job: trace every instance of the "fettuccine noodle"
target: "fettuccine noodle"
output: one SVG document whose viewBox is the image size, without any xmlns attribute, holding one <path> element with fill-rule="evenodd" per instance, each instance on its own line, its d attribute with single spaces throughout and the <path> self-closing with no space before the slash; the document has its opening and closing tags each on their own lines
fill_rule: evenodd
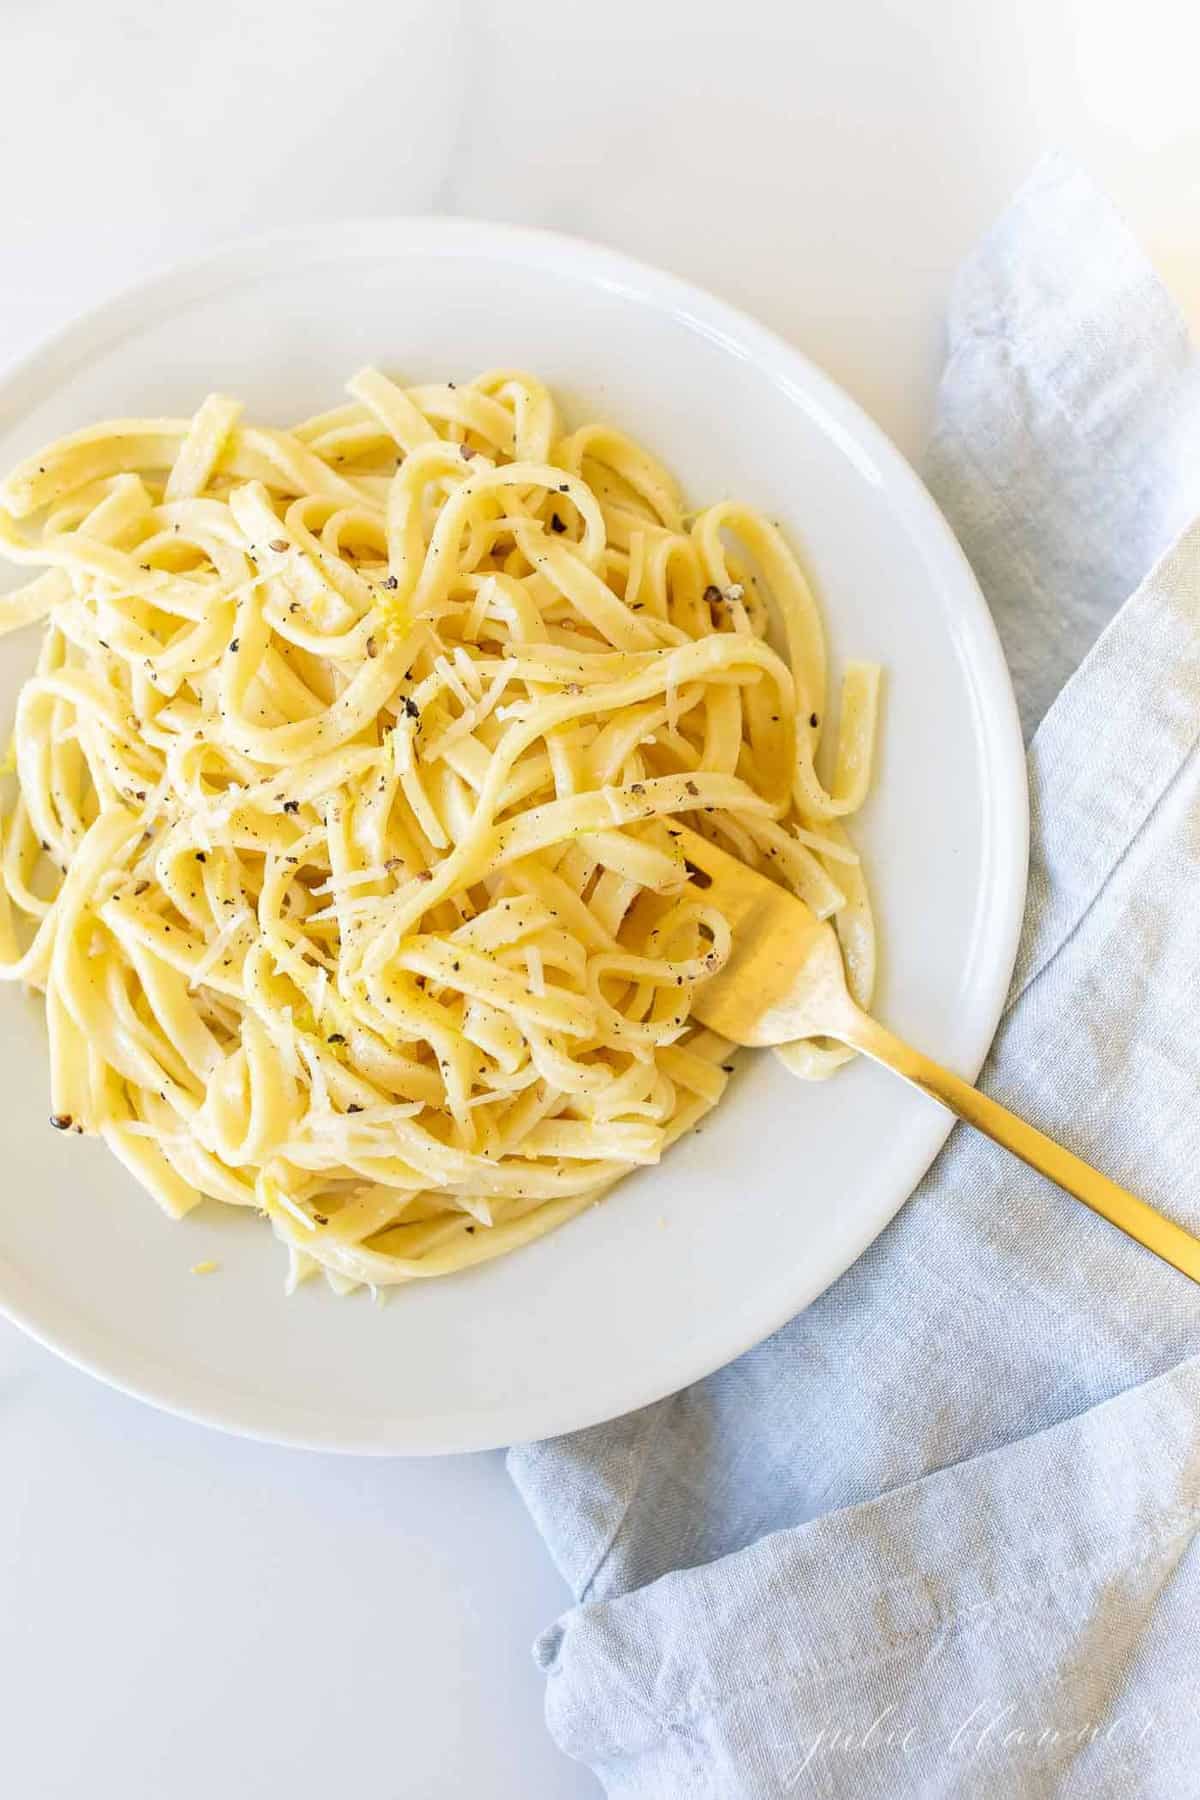
<svg viewBox="0 0 1200 1800">
<path fill-rule="evenodd" d="M 805 577 L 777 527 L 731 501 L 689 516 L 669 473 L 630 439 L 595 423 L 562 437 L 549 393 L 523 372 L 405 389 L 371 369 L 349 383 L 350 403 L 287 431 L 248 426 L 236 401 L 212 395 L 192 418 L 116 420 L 59 440 L 16 469 L 0 488 L 0 552 L 42 572 L 0 603 L 0 628 L 47 621 L 36 671 L 21 690 L 13 737 L 17 794 L 0 851 L 0 974 L 45 993 L 53 1125 L 99 1136 L 173 1217 L 209 1198 L 263 1212 L 290 1251 L 292 1283 L 320 1269 L 338 1291 L 445 1274 L 511 1250 L 576 1214 L 631 1168 L 651 1163 L 721 1097 L 731 1047 L 689 1020 L 693 992 L 729 956 L 730 930 L 685 866 L 671 828 L 682 819 L 796 892 L 839 930 L 855 997 L 869 1001 L 875 948 L 865 884 L 841 823 L 863 800 L 870 768 L 878 673 L 848 668 L 828 786 L 816 771 L 827 703 L 824 634 Z M 815 1042 L 780 1052 L 799 1074 L 826 1075 L 845 1053 Z"/>
</svg>

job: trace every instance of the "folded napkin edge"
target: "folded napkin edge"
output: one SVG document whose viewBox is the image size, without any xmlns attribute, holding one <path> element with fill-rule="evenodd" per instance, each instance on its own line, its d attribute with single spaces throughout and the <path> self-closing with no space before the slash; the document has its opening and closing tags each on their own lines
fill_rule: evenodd
<svg viewBox="0 0 1200 1800">
<path fill-rule="evenodd" d="M 665 1574 L 642 1589 L 568 1610 L 536 1641 L 534 1658 L 549 1677 L 546 1716 L 561 1748 L 588 1759 L 643 1750 L 692 1716 L 769 1686 L 818 1683 L 844 1669 L 886 1659 L 919 1639 L 981 1624 L 996 1607 L 1028 1604 L 1038 1593 L 1061 1598 L 1063 1586 L 1155 1554 L 1200 1523 L 1200 1453 L 1194 1425 L 1200 1403 L 1200 1356 L 1032 1436 L 931 1473 L 881 1496 L 778 1532 L 704 1566 Z M 1095 1513 L 1078 1502 L 1096 1491 L 1106 1494 L 1105 1535 L 1094 1536 Z M 708 1684 L 704 1675 L 730 1667 L 735 1652 L 738 1681 Z M 941 1569 L 928 1563 L 931 1541 L 942 1541 Z M 1003 1527 L 998 1538 L 986 1525 L 993 1510 Z M 786 1604 L 775 1605 L 777 1587 L 786 1589 Z M 993 1572 L 983 1567 L 999 1544 Z M 1014 1556 L 1013 1539 L 1030 1546 Z M 1022 1559 L 1025 1579 L 1012 1579 Z M 1013 1524 L 1023 1508 L 1025 1529 Z"/>
<path fill-rule="evenodd" d="M 1200 719 L 1193 700 L 1200 681 L 1200 525 L 1198 518 L 1156 561 L 1132 595 L 1108 623 L 1039 726 L 1030 745 L 1031 853 L 1025 924 L 1006 1011 L 1042 976 L 1097 902 L 1113 872 L 1200 742 Z M 1128 680 L 1129 669 L 1144 666 L 1162 670 L 1153 708 L 1146 707 L 1143 689 Z M 1042 794 L 1055 796 L 1055 830 L 1052 836 L 1042 826 Z M 1069 845 L 1071 864 L 1057 849 Z"/>
</svg>

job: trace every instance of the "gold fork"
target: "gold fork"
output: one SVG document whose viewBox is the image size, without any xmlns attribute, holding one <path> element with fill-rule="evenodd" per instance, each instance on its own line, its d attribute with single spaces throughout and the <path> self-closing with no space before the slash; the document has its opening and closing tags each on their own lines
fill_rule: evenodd
<svg viewBox="0 0 1200 1800">
<path fill-rule="evenodd" d="M 990 1098 L 904 1042 L 861 1010 L 849 995 L 839 944 L 831 925 L 820 921 L 802 901 L 753 871 L 687 827 L 672 826 L 695 880 L 730 924 L 734 946 L 728 963 L 696 990 L 692 1014 L 713 1030 L 741 1046 L 767 1046 L 813 1036 L 827 1037 L 865 1053 L 947 1107 L 1194 1281 L 1200 1282 L 1200 1240 Z"/>
</svg>

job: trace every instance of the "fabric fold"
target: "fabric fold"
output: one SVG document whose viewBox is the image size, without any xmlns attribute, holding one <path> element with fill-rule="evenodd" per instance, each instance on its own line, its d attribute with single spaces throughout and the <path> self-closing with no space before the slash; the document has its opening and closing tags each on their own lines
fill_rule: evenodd
<svg viewBox="0 0 1200 1800">
<path fill-rule="evenodd" d="M 1126 226 L 1088 177 L 1059 154 L 1046 157 L 959 274 L 948 314 L 949 348 L 926 473 L 932 493 L 947 512 L 989 599 L 1009 664 L 1028 738 L 1114 611 L 1200 509 L 1200 370 L 1185 322 Z"/>
<path fill-rule="evenodd" d="M 780 1794 L 803 1775 L 844 1768 L 859 1795 L 895 1795 L 907 1755 L 916 1767 L 933 1753 L 946 1764 L 938 1792 L 977 1791 L 973 1783 L 991 1778 L 1051 1779 L 1086 1749 L 1091 1727 L 1113 1752 L 1116 1771 L 1126 1778 L 1152 1754 L 1182 1775 L 1186 1733 L 1175 1739 L 1153 1705 L 1126 1706 L 1108 1689 L 1102 1648 L 1085 1658 L 1068 1652 L 1098 1615 L 1142 1624 L 1160 1586 L 1190 1547 L 1200 1516 L 1200 1358 L 1156 1380 L 1022 1442 L 759 1543 L 697 1571 L 664 1576 L 649 1588 L 570 1616 L 543 1637 L 536 1652 L 550 1675 L 548 1715 L 558 1741 L 570 1754 L 607 1769 L 611 1792 L 630 1793 Z M 1155 1681 L 1183 1688 L 1191 1663 L 1188 1636 L 1169 1642 Z M 1005 1728 L 1026 1733 L 1023 1744 L 984 1729 L 1018 1692 Z M 726 1739 L 765 1751 L 727 1766 Z M 866 1736 L 872 1721 L 885 1715 L 889 1730 Z M 1031 1658 L 1026 1640 L 1036 1633 L 1044 1650 Z M 656 1763 L 659 1786 L 644 1785 L 645 1770 Z M 691 1623 L 686 1639 L 678 1631 L 681 1608 Z M 1046 1658 L 1046 1643 L 1068 1654 Z"/>
<path fill-rule="evenodd" d="M 574 1437 L 510 1450 L 512 1476 L 580 1603 L 541 1639 L 551 1730 L 622 1796 L 813 1794 L 834 1797 L 1184 1794 L 1200 1760 L 1200 1722 L 1181 1703 L 1200 1580 L 1194 1536 L 1199 1495 L 1200 1290 L 977 1136 L 959 1129 L 896 1221 L 836 1285 L 766 1343 L 682 1394 Z M 932 471 L 935 493 L 970 554 L 1006 640 L 1027 724 L 1061 687 L 1031 746 L 1032 854 L 1028 912 L 1009 1004 L 982 1079 L 985 1087 L 1195 1231 L 1200 1228 L 1200 1038 L 1193 1021 L 1200 967 L 1194 896 L 1200 889 L 1200 531 L 1200 368 L 1176 312 L 1113 211 L 1085 178 L 1056 157 L 1043 164 L 964 271 L 956 290 Z"/>
</svg>

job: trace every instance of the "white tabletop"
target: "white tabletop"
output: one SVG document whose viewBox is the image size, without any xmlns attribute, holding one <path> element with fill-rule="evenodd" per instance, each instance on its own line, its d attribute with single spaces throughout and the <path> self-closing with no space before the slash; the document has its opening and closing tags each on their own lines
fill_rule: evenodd
<svg viewBox="0 0 1200 1800">
<path fill-rule="evenodd" d="M 0 147 L 5 175 L 0 260 L 0 365 L 92 302 L 172 259 L 269 226 L 333 217 L 438 210 L 540 224 L 609 242 L 712 287 L 789 335 L 861 399 L 909 452 L 918 453 L 930 412 L 944 298 L 954 266 L 1043 148 L 1059 144 L 1087 163 L 1120 203 L 1193 320 L 1200 320 L 1200 157 L 1193 88 L 1200 24 L 1183 24 L 1180 0 L 1008 0 L 843 0 L 833 9 L 790 0 L 610 0 L 596 8 L 555 0 L 411 0 L 199 8 L 132 0 L 42 0 L 0 10 Z M 314 1800 L 331 1792 L 483 1800 L 567 1800 L 599 1789 L 546 1738 L 529 1641 L 569 1601 L 495 1456 L 405 1463 L 315 1457 L 228 1439 L 158 1414 L 88 1381 L 0 1323 L 0 1763 L 5 1791 L 26 1800 L 207 1800 L 212 1794 Z"/>
</svg>

